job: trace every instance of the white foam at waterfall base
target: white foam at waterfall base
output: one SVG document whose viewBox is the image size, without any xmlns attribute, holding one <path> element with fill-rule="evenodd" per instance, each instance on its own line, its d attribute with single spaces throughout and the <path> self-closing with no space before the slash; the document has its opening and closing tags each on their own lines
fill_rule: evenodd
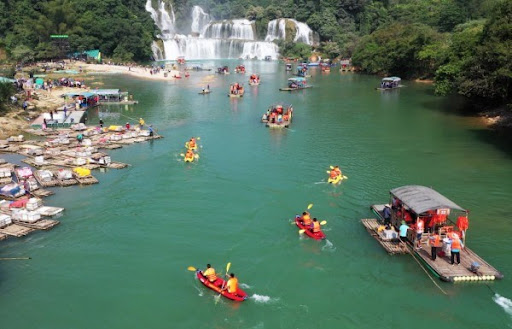
<svg viewBox="0 0 512 329">
<path fill-rule="evenodd" d="M 151 45 L 151 47 L 153 55 L 154 60 L 158 61 L 159 60 L 163 60 L 163 55 L 162 51 L 156 42 L 157 41 L 153 41 Z"/>
<path fill-rule="evenodd" d="M 509 299 L 499 295 L 500 294 L 495 294 L 493 297 L 494 302 L 500 306 L 505 310 L 505 312 L 511 316 L 512 316 L 512 301 Z"/>
<path fill-rule="evenodd" d="M 211 19 L 209 14 L 205 13 L 203 9 L 199 6 L 194 6 L 192 12 L 192 17 L 191 32 L 193 33 L 197 33 L 202 35 L 208 24 L 210 23 Z"/>
</svg>

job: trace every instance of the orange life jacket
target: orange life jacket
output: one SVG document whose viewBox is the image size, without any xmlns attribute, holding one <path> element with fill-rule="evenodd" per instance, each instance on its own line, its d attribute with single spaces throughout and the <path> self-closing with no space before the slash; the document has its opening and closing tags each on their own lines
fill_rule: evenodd
<svg viewBox="0 0 512 329">
<path fill-rule="evenodd" d="M 459 249 L 460 251 L 461 246 L 461 242 L 459 238 L 455 237 L 452 239 L 451 248 L 452 249 Z"/>
<path fill-rule="evenodd" d="M 312 222 L 310 216 L 311 215 L 303 215 L 302 218 L 304 225 L 310 225 Z"/>
<path fill-rule="evenodd" d="M 228 293 L 234 294 L 237 292 L 238 288 L 238 280 L 235 276 L 235 278 L 230 278 L 227 282 L 227 287 Z"/>
<path fill-rule="evenodd" d="M 192 152 L 187 152 L 185 155 L 186 158 L 193 158 L 194 157 L 194 153 Z"/>
<path fill-rule="evenodd" d="M 337 170 L 331 170 L 330 174 L 330 178 L 336 178 L 339 174 L 335 171 Z"/>
<path fill-rule="evenodd" d="M 341 175 L 341 170 L 338 168 L 334 168 L 333 170 L 339 175 Z"/>
<path fill-rule="evenodd" d="M 315 232 L 313 233 L 320 232 L 320 224 L 317 220 L 316 222 L 313 222 L 313 227 L 312 231 Z"/>
<path fill-rule="evenodd" d="M 469 228 L 469 224 L 468 219 L 466 216 L 459 216 L 457 219 L 457 224 L 456 224 L 460 231 L 464 231 L 468 229 Z"/>
<path fill-rule="evenodd" d="M 435 247 L 439 247 L 441 246 L 440 241 L 440 236 L 438 234 L 434 234 L 434 235 L 430 237 L 430 242 L 431 246 Z"/>
<path fill-rule="evenodd" d="M 217 277 L 214 268 L 209 268 L 202 274 L 207 277 L 207 279 L 211 282 L 213 282 L 217 280 Z"/>
</svg>

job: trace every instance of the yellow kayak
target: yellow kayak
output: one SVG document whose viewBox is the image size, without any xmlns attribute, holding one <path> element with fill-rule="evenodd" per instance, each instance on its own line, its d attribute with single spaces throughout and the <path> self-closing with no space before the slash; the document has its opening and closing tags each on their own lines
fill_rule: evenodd
<svg viewBox="0 0 512 329">
<path fill-rule="evenodd" d="M 327 182 L 332 184 L 336 184 L 340 183 L 343 179 L 344 177 L 341 175 L 336 176 L 335 178 L 331 178 L 329 177 Z"/>
</svg>

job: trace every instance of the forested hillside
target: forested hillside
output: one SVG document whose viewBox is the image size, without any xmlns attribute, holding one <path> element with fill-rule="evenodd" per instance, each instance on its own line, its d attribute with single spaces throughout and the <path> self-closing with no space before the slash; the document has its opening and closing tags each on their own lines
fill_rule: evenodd
<svg viewBox="0 0 512 329">
<path fill-rule="evenodd" d="M 256 32 L 261 37 L 265 35 L 268 22 L 274 18 L 289 17 L 306 23 L 319 33 L 321 44 L 315 49 L 328 58 L 351 57 L 354 64 L 366 73 L 399 75 L 404 78 L 431 78 L 436 80 L 436 93 L 443 94 L 457 92 L 470 97 L 484 99 L 499 103 L 510 102 L 512 86 L 512 0 L 279 0 L 164 0 L 172 3 L 178 24 L 188 24 L 192 6 L 199 5 L 217 19 L 246 18 L 256 21 Z M 0 45 L 13 60 L 25 60 L 51 58 L 56 53 L 49 40 L 50 34 L 69 34 L 72 51 L 99 48 L 104 55 L 123 61 L 147 61 L 151 55 L 150 45 L 158 33 L 149 14 L 145 9 L 145 0 L 1 0 L 0 5 Z M 281 55 L 307 57 L 312 50 L 308 45 L 279 41 Z"/>
</svg>

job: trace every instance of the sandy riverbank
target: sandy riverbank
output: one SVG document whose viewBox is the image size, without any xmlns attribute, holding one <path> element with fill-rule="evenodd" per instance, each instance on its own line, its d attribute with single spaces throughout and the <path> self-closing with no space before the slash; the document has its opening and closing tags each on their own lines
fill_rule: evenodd
<svg viewBox="0 0 512 329">
<path fill-rule="evenodd" d="M 69 92 L 77 91 L 77 88 L 63 87 L 54 87 L 51 92 L 40 89 L 36 90 L 32 93 L 33 97 L 29 100 L 29 108 L 25 111 L 18 107 L 13 107 L 5 114 L 0 117 L 0 139 L 19 134 L 29 127 L 31 121 L 44 112 L 48 112 L 56 109 L 64 105 L 65 101 L 62 95 Z M 90 86 L 87 82 L 87 76 L 93 76 L 96 74 L 124 74 L 143 79 L 163 81 L 172 81 L 177 79 L 173 76 L 182 76 L 184 79 L 184 73 L 176 70 L 163 70 L 155 74 L 151 74 L 148 68 L 137 66 L 127 66 L 100 64 L 88 64 L 81 62 L 75 62 L 66 64 L 66 69 L 79 71 L 81 68 L 83 73 L 76 75 L 69 75 L 68 77 L 81 80 L 84 79 L 86 88 L 80 88 L 81 91 L 97 88 L 99 86 L 94 83 Z M 166 77 L 164 73 L 168 73 Z M 50 72 L 49 76 L 53 75 Z"/>
</svg>

